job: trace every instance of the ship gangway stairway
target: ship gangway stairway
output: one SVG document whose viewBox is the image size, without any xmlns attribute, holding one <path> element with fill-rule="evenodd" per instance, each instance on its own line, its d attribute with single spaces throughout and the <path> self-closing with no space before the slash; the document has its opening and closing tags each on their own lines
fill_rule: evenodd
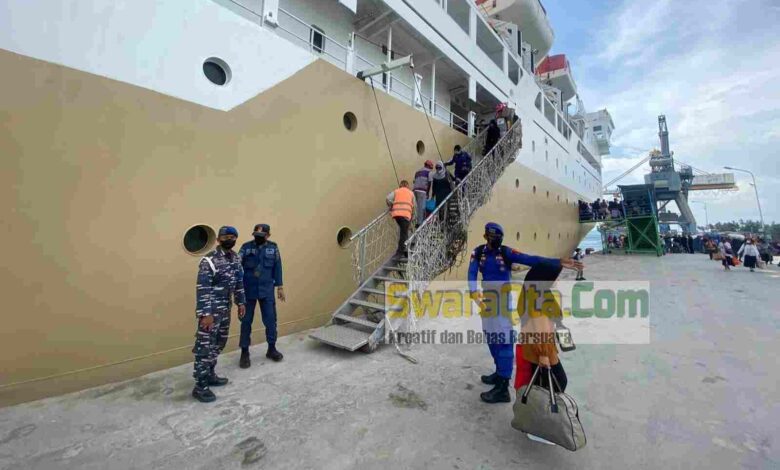
<svg viewBox="0 0 780 470">
<path fill-rule="evenodd" d="M 436 277 L 461 263 L 467 246 L 467 235 L 469 223 L 475 212 L 489 201 L 493 187 L 508 166 L 515 160 L 522 145 L 522 125 L 519 119 L 486 155 L 482 155 L 485 138 L 485 131 L 473 139 L 464 148 L 475 160 L 472 171 L 456 186 L 448 197 L 412 233 L 406 243 L 408 257 L 398 258 L 393 256 L 398 244 L 398 227 L 387 210 L 351 237 L 353 274 L 357 288 L 333 313 L 327 325 L 312 332 L 310 338 L 335 347 L 352 351 L 372 352 L 388 337 L 388 333 L 400 332 L 407 333 L 417 329 L 413 305 L 409 302 L 411 293 L 420 293 Z M 404 357 L 411 358 L 400 350 L 398 343 L 393 342 Z"/>
</svg>

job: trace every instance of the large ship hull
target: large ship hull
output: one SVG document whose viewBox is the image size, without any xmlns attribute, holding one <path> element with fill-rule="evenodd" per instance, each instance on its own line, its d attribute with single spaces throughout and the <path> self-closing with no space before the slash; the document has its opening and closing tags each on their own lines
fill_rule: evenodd
<svg viewBox="0 0 780 470">
<path fill-rule="evenodd" d="M 0 206 L 6 243 L 0 274 L 4 300 L 4 327 L 0 332 L 0 405 L 11 404 L 127 378 L 189 361 L 195 328 L 194 303 L 196 268 L 200 257 L 187 252 L 181 245 L 185 231 L 202 223 L 216 229 L 224 223 L 238 227 L 241 241 L 248 240 L 254 223 L 268 223 L 282 253 L 288 302 L 278 305 L 280 333 L 284 335 L 325 324 L 331 312 L 354 289 L 349 252 L 337 244 L 337 234 L 343 226 L 356 231 L 384 209 L 384 196 L 397 185 L 371 87 L 320 59 L 280 83 L 226 113 L 118 81 L 0 50 L 0 67 L 4 72 L 4 85 L 0 91 L 0 139 L 2 191 Z M 521 163 L 513 163 L 495 187 L 490 203 L 479 211 L 470 228 L 469 248 L 481 242 L 482 225 L 490 219 L 504 224 L 507 243 L 524 251 L 551 256 L 568 255 L 590 227 L 578 224 L 576 204 L 579 195 Z M 398 176 L 408 178 L 428 159 L 449 158 L 453 145 L 467 142 L 466 136 L 433 119 L 430 129 L 425 114 L 385 94 L 376 93 Z M 357 129 L 346 131 L 342 117 L 348 110 L 357 117 Z M 234 315 L 229 350 L 237 346 L 238 323 Z M 530 120 L 525 127 L 525 141 L 537 130 Z M 262 323 L 256 322 L 254 339 L 263 340 Z M 426 144 L 423 156 L 415 151 L 418 140 Z M 464 276 L 464 266 L 450 276 Z"/>
</svg>

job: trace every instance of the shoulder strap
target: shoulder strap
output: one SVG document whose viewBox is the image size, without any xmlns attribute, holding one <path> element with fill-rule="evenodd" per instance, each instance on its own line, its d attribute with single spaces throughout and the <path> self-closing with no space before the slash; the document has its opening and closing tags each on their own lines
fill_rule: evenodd
<svg viewBox="0 0 780 470">
<path fill-rule="evenodd" d="M 482 256 L 484 251 L 485 245 L 483 244 L 484 245 L 479 245 L 479 246 L 475 248 L 475 255 L 476 259 L 480 260 Z"/>
<path fill-rule="evenodd" d="M 214 275 L 215 273 L 216 275 L 216 268 L 211 258 L 207 256 L 205 256 L 201 259 L 204 260 L 205 260 L 209 265 Z"/>
<path fill-rule="evenodd" d="M 501 244 L 500 253 L 504 261 L 505 265 L 511 269 L 512 262 L 510 261 L 509 256 L 506 250 L 510 250 L 510 248 L 506 246 L 502 245 Z"/>
</svg>

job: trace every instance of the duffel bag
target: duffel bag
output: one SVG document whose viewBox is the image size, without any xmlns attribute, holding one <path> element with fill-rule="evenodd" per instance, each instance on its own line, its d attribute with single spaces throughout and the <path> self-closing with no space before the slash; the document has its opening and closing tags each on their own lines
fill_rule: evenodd
<svg viewBox="0 0 780 470">
<path fill-rule="evenodd" d="M 542 438 L 552 442 L 571 451 L 576 451 L 586 445 L 586 437 L 581 423 L 578 416 L 578 408 L 575 401 L 568 394 L 553 391 L 555 385 L 560 391 L 560 386 L 552 374 L 550 368 L 546 368 L 549 389 L 538 385 L 534 385 L 539 372 L 543 367 L 539 365 L 534 372 L 528 385 L 523 386 L 517 391 L 518 395 L 513 407 L 514 417 L 511 423 L 513 428 Z"/>
</svg>

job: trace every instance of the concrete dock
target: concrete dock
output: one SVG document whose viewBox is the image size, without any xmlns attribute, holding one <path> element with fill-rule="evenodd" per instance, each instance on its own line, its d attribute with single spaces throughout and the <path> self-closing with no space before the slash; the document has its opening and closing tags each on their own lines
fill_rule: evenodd
<svg viewBox="0 0 780 470">
<path fill-rule="evenodd" d="M 561 355 L 570 380 L 567 392 L 577 400 L 588 443 L 577 453 L 533 442 L 510 427 L 511 405 L 484 405 L 477 394 L 485 389 L 478 375 L 491 372 L 492 364 L 485 345 L 418 345 L 413 350 L 420 363 L 411 364 L 386 345 L 373 354 L 341 352 L 309 341 L 304 332 L 281 339 L 279 347 L 287 355 L 281 364 L 264 359 L 264 344 L 253 348 L 254 365 L 248 370 L 238 369 L 236 352 L 221 356 L 219 369 L 232 383 L 215 391 L 220 399 L 213 404 L 200 404 L 191 399 L 191 365 L 184 365 L 129 381 L 12 407 L 0 409 L 0 469 L 156 469 L 305 468 L 342 469 L 361 468 L 436 469 L 577 468 L 610 469 L 680 468 L 691 469 L 780 468 L 778 384 L 780 270 L 775 266 L 753 273 L 741 267 L 728 272 L 702 254 L 662 256 L 588 256 L 585 276 L 590 280 L 650 279 L 652 340 L 649 345 L 579 345 L 575 351 Z"/>
</svg>

